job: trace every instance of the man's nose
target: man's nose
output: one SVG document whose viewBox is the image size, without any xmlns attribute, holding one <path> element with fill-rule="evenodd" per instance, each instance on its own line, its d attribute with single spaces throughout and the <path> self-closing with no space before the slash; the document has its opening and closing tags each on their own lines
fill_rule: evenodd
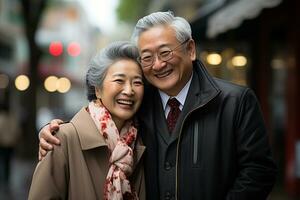
<svg viewBox="0 0 300 200">
<path fill-rule="evenodd" d="M 158 71 L 165 67 L 166 66 L 166 62 L 160 59 L 159 56 L 156 55 L 154 58 L 152 69 Z"/>
</svg>

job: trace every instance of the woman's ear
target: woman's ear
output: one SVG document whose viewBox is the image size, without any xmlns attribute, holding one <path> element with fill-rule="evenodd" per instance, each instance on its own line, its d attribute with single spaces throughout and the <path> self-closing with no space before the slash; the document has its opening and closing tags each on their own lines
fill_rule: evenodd
<svg viewBox="0 0 300 200">
<path fill-rule="evenodd" d="M 101 90 L 99 88 L 95 87 L 95 92 L 97 99 L 101 99 Z"/>
</svg>

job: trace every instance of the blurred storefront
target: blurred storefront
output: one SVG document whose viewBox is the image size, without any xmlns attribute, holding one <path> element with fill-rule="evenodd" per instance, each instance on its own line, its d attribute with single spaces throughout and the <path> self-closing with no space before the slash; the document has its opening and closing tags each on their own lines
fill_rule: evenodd
<svg viewBox="0 0 300 200">
<path fill-rule="evenodd" d="M 299 87 L 300 83 L 300 49 L 299 34 L 300 36 L 299 11 L 300 5 L 298 0 L 276 0 L 256 1 L 237 0 L 233 1 L 223 1 L 223 5 L 216 6 L 204 15 L 201 15 L 200 10 L 191 20 L 194 37 L 198 45 L 200 54 L 199 57 L 206 62 L 208 69 L 213 75 L 224 78 L 236 83 L 250 86 L 256 93 L 259 99 L 268 128 L 275 158 L 277 161 L 279 169 L 278 184 L 282 186 L 291 198 L 300 198 L 300 178 L 299 174 L 300 168 L 300 148 L 299 144 L 300 138 L 299 126 L 300 116 L 300 107 L 298 103 L 300 99 L 300 91 Z M 219 55 L 221 61 L 216 64 L 208 63 L 208 57 L 212 55 Z M 233 59 L 240 55 L 245 65 L 241 66 L 234 65 Z"/>
<path fill-rule="evenodd" d="M 11 99 L 20 114 L 23 112 L 22 103 L 26 100 L 24 95 L 32 84 L 37 85 L 37 102 L 36 109 L 39 117 L 45 120 L 38 119 L 37 128 L 49 118 L 44 116 L 45 110 L 51 111 L 53 115 L 48 112 L 48 116 L 54 116 L 66 119 L 85 103 L 84 86 L 84 79 L 83 75 L 86 69 L 86 65 L 91 57 L 99 47 L 101 34 L 100 30 L 91 24 L 87 18 L 87 14 L 80 4 L 76 1 L 67 1 L 61 0 L 53 1 L 49 1 L 41 17 L 38 29 L 35 36 L 35 40 L 41 54 L 37 68 L 37 83 L 32 83 L 32 80 L 28 58 L 29 50 L 24 28 L 24 20 L 22 17 L 22 6 L 19 0 L 0 0 L 0 69 L 4 75 L 9 76 L 11 81 L 8 83 L 11 88 Z M 25 82 L 21 81 L 19 86 L 14 84 L 20 74 L 28 81 L 27 88 Z M 57 83 L 51 82 L 55 76 L 57 79 Z M 58 88 L 59 82 L 61 87 L 63 83 L 65 88 Z M 52 85 L 53 87 L 49 89 L 49 80 Z M 72 100 L 77 98 L 77 102 Z M 3 82 L 1 78 L 0 83 Z M 50 77 L 47 82 L 45 81 Z"/>
<path fill-rule="evenodd" d="M 101 30 L 94 25 L 88 20 L 86 11 L 78 1 L 68 1 L 64 0 L 46 1 L 44 9 L 39 7 L 43 1 L 29 1 L 24 5 L 20 0 L 0 0 L 0 89 L 5 87 L 9 89 L 9 106 L 13 108 L 18 115 L 20 123 L 22 127 L 22 142 L 18 145 L 21 150 L 21 155 L 31 157 L 36 155 L 37 143 L 37 130 L 51 119 L 56 118 L 69 119 L 80 107 L 86 103 L 84 87 L 84 75 L 88 61 L 99 47 L 101 35 Z M 31 21 L 35 16 L 39 16 L 37 26 L 32 22 L 25 19 L 25 10 L 28 8 Z M 33 37 L 28 37 L 27 32 L 34 32 Z M 32 8 L 35 8 L 36 13 L 32 13 Z M 4 95 L 0 92 L 1 99 Z M 32 47 L 35 47 L 33 55 Z"/>
</svg>

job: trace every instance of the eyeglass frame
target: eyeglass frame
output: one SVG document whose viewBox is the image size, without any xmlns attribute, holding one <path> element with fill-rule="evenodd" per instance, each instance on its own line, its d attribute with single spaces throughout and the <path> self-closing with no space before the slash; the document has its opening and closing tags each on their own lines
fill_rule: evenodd
<svg viewBox="0 0 300 200">
<path fill-rule="evenodd" d="M 150 64 L 146 66 L 142 64 L 142 60 L 140 55 L 137 59 L 137 60 L 139 64 L 140 64 L 142 68 L 147 68 L 153 66 L 154 63 L 156 58 L 155 57 L 155 53 L 157 57 L 157 59 L 158 59 L 164 62 L 166 62 L 172 59 L 173 57 L 173 52 L 186 43 L 191 39 L 189 38 L 188 38 L 177 46 L 172 49 L 169 50 L 169 52 L 168 57 L 170 54 L 170 57 L 169 58 L 165 60 L 161 58 L 161 56 L 157 51 L 150 56 L 152 56 L 152 60 L 151 64 Z"/>
</svg>

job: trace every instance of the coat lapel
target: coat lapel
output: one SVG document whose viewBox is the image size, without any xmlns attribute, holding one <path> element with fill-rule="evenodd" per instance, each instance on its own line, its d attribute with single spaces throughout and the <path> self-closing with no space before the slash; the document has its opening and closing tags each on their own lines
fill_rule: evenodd
<svg viewBox="0 0 300 200">
<path fill-rule="evenodd" d="M 138 165 L 141 160 L 143 154 L 146 148 L 144 145 L 142 145 L 141 141 L 137 140 L 138 141 L 137 144 L 134 149 L 134 159 L 135 165 Z"/>
<path fill-rule="evenodd" d="M 102 135 L 98 131 L 94 122 L 85 108 L 82 108 L 80 112 L 76 115 L 74 117 L 71 121 L 74 125 L 77 131 L 80 142 L 81 148 L 86 162 L 87 168 L 88 168 L 94 189 L 96 192 L 97 199 L 103 199 L 103 192 L 104 182 L 108 172 L 109 166 L 108 159 L 109 161 L 109 151 L 106 143 Z"/>
<path fill-rule="evenodd" d="M 81 146 L 82 150 L 86 150 L 91 149 L 102 146 L 107 146 L 107 145 L 102 135 L 98 131 L 94 122 L 85 108 L 82 108 L 73 118 L 71 121 L 74 125 L 76 127 Z"/>
<path fill-rule="evenodd" d="M 161 137 L 166 144 L 168 144 L 170 140 L 171 135 L 170 135 L 168 130 L 167 123 L 165 115 L 165 110 L 164 112 L 163 106 L 161 100 L 161 98 L 158 92 L 158 91 L 155 92 L 156 98 L 160 101 L 155 101 L 154 104 L 154 110 L 157 112 L 154 112 L 155 118 L 156 119 L 154 123 L 155 123 L 157 128 L 156 130 L 158 134 L 158 137 Z"/>
<path fill-rule="evenodd" d="M 199 105 L 200 101 L 198 95 L 199 97 L 199 84 L 197 84 L 197 81 L 195 77 L 195 73 L 194 73 L 189 90 L 186 98 L 184 106 L 176 124 L 174 131 L 174 133 L 172 136 L 170 143 L 174 141 L 178 138 L 180 131 L 181 128 L 183 123 L 182 123 L 185 117 L 188 115 L 189 111 L 194 110 L 192 109 Z"/>
<path fill-rule="evenodd" d="M 210 77 L 203 64 L 199 61 L 195 61 L 194 63 L 193 70 L 193 76 L 191 84 L 187 95 L 185 104 L 177 122 L 175 128 L 175 134 L 173 134 L 170 142 L 174 142 L 178 137 L 181 129 L 183 125 L 183 121 L 186 119 L 189 114 L 190 111 L 194 110 L 202 105 L 204 105 L 219 94 L 220 92 L 216 84 Z"/>
<path fill-rule="evenodd" d="M 131 183 L 134 185 L 134 189 L 139 193 L 140 191 L 144 191 L 144 188 L 141 188 L 145 186 L 143 183 L 144 177 L 143 163 L 141 159 L 144 152 L 146 148 L 144 145 L 142 145 L 141 141 L 138 137 L 137 143 L 134 150 L 134 160 L 135 164 L 133 173 L 130 178 Z"/>
</svg>

